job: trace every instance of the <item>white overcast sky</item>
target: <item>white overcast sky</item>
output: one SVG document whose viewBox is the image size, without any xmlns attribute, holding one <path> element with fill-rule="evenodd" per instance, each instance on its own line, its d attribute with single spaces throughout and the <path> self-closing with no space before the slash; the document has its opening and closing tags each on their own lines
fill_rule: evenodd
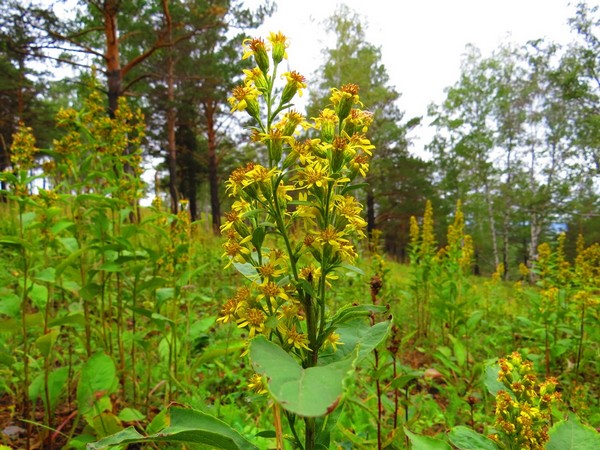
<svg viewBox="0 0 600 450">
<path fill-rule="evenodd" d="M 503 42 L 522 44 L 532 39 L 544 38 L 557 43 L 565 44 L 576 39 L 566 21 L 575 14 L 575 2 L 566 0 L 306 0 L 277 0 L 278 10 L 257 32 L 257 36 L 266 36 L 269 31 L 281 31 L 291 40 L 288 51 L 290 68 L 310 78 L 323 61 L 321 50 L 325 44 L 325 31 L 318 24 L 333 13 L 339 3 L 344 3 L 363 17 L 368 41 L 382 49 L 382 60 L 390 76 L 390 82 L 402 96 L 399 103 L 400 109 L 406 112 L 405 118 L 426 115 L 426 108 L 432 102 L 441 102 L 444 97 L 444 89 L 458 81 L 461 58 L 467 44 L 474 44 L 487 56 Z M 413 135 L 413 150 L 419 154 L 432 132 L 422 128 Z M 598 0 L 586 2 L 591 6 L 598 4 Z"/>
</svg>

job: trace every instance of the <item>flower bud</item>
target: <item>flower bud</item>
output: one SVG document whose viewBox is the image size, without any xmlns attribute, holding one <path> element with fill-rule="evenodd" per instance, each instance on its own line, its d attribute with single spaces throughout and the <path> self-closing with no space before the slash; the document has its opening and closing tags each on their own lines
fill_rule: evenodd
<svg viewBox="0 0 600 450">
<path fill-rule="evenodd" d="M 268 39 L 272 46 L 272 57 L 273 61 L 276 65 L 280 63 L 283 59 L 287 57 L 286 51 L 287 45 L 287 39 L 281 32 L 275 33 L 271 32 Z"/>
</svg>

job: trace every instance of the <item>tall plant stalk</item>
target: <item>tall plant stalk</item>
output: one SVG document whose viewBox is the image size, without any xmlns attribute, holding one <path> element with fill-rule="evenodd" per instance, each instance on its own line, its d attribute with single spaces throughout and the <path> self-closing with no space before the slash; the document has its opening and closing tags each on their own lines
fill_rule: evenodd
<svg viewBox="0 0 600 450">
<path fill-rule="evenodd" d="M 281 74 L 285 82 L 282 88 L 277 87 L 279 65 L 286 56 L 287 39 L 280 33 L 270 33 L 268 45 L 261 39 L 247 39 L 244 43 L 244 58 L 252 57 L 257 66 L 246 71 L 244 83 L 235 88 L 229 101 L 233 111 L 244 111 L 253 119 L 252 139 L 266 148 L 267 166 L 251 163 L 234 171 L 226 184 L 229 195 L 234 198 L 232 209 L 221 228 L 228 241 L 223 245 L 230 264 L 242 272 L 251 282 L 250 287 L 241 288 L 223 307 L 220 322 L 236 321 L 238 327 L 247 329 L 250 338 L 262 334 L 294 357 L 305 371 L 318 367 L 321 350 L 328 345 L 336 349 L 339 337 L 328 313 L 328 294 L 335 270 L 352 262 L 356 255 L 350 237 L 364 237 L 366 222 L 359 216 L 363 206 L 349 193 L 355 188 L 349 183 L 359 176 L 365 176 L 373 147 L 364 135 L 373 119 L 371 114 L 359 109 L 358 86 L 350 84 L 332 90 L 331 103 L 334 107 L 324 109 L 312 125 L 300 114 L 293 110 L 291 101 L 306 88 L 305 77 L 293 71 Z M 314 415 L 304 415 L 304 438 L 302 446 L 305 450 L 314 450 L 320 432 Z M 285 415 L 293 435 L 299 442 L 297 414 L 287 411 Z M 297 129 L 302 128 L 315 130 L 304 140 L 299 140 Z M 264 381 L 254 376 L 251 386 L 260 391 L 264 391 Z"/>
</svg>

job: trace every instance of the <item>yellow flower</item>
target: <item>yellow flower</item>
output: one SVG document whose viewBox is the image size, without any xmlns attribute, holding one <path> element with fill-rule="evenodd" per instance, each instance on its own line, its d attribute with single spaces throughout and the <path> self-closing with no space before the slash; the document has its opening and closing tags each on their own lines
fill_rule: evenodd
<svg viewBox="0 0 600 450">
<path fill-rule="evenodd" d="M 239 307 L 239 303 L 234 299 L 230 299 L 223 305 L 221 312 L 221 316 L 216 321 L 222 323 L 227 323 L 231 320 L 236 318 L 236 314 Z"/>
<path fill-rule="evenodd" d="M 257 99 L 260 94 L 259 90 L 255 87 L 251 85 L 239 85 L 233 89 L 232 96 L 227 99 L 231 106 L 231 112 L 246 110 L 251 117 L 258 117 L 260 113 Z"/>
<path fill-rule="evenodd" d="M 285 304 L 280 307 L 277 314 L 277 318 L 280 320 L 283 320 L 289 323 L 294 320 L 303 320 L 304 318 L 300 313 L 299 305 L 296 303 L 289 304 Z"/>
<path fill-rule="evenodd" d="M 354 133 L 350 138 L 350 146 L 353 150 L 353 154 L 358 152 L 356 150 L 362 150 L 366 155 L 372 156 L 372 150 L 375 149 L 375 146 L 371 144 L 370 140 L 366 138 L 363 133 Z"/>
<path fill-rule="evenodd" d="M 418 222 L 415 216 L 411 216 L 410 221 L 410 242 L 412 246 L 416 246 L 418 244 L 420 232 Z"/>
<path fill-rule="evenodd" d="M 293 328 L 288 329 L 286 335 L 286 339 L 287 343 L 292 345 L 299 350 L 303 349 L 311 351 L 308 345 L 309 342 L 306 334 L 297 332 L 295 326 L 291 327 Z"/>
<path fill-rule="evenodd" d="M 35 155 L 40 150 L 35 147 L 35 139 L 32 128 L 25 126 L 23 122 L 20 122 L 18 126 L 17 130 L 13 136 L 13 142 L 10 151 L 10 159 L 13 166 L 18 169 L 27 170 L 31 168 L 35 160 Z"/>
<path fill-rule="evenodd" d="M 282 132 L 283 136 L 292 136 L 295 132 L 298 125 L 307 126 L 306 122 L 304 122 L 304 116 L 296 110 L 291 110 L 286 113 L 283 118 L 275 127 L 283 131 Z M 292 146 L 295 142 L 295 140 L 291 141 L 290 142 Z"/>
<path fill-rule="evenodd" d="M 253 85 L 263 94 L 268 91 L 268 83 L 265 75 L 259 67 L 256 67 L 251 70 L 245 69 L 243 71 L 246 76 L 244 82 L 245 85 Z"/>
<path fill-rule="evenodd" d="M 243 181 L 245 180 L 246 174 L 254 167 L 254 163 L 248 163 L 245 167 L 241 167 L 234 170 L 231 174 L 226 184 L 226 189 L 230 196 L 237 196 L 240 192 L 243 187 Z"/>
<path fill-rule="evenodd" d="M 282 59 L 287 58 L 286 48 L 288 47 L 288 42 L 286 37 L 281 32 L 273 33 L 275 32 L 270 32 L 268 39 L 272 46 L 272 57 L 275 64 L 281 63 Z"/>
<path fill-rule="evenodd" d="M 278 279 L 282 275 L 286 272 L 282 269 L 277 267 L 277 266 L 274 262 L 270 261 L 257 268 L 257 269 L 263 279 L 268 280 Z"/>
<path fill-rule="evenodd" d="M 264 282 L 258 287 L 260 293 L 255 300 L 258 302 L 265 298 L 266 298 L 268 304 L 272 308 L 278 305 L 277 299 L 279 298 L 283 300 L 289 300 L 289 298 L 285 291 L 286 290 L 272 281 L 268 281 L 270 278 L 266 278 Z"/>
<path fill-rule="evenodd" d="M 331 179 L 328 175 L 329 175 L 327 168 L 322 162 L 316 162 L 312 164 L 301 169 L 298 173 L 298 182 L 299 186 L 309 188 L 316 187 L 320 188 L 324 188 Z"/>
<path fill-rule="evenodd" d="M 259 68 L 264 74 L 268 73 L 269 67 L 269 58 L 267 52 L 267 48 L 265 43 L 261 38 L 257 38 L 249 39 L 251 38 L 243 40 L 243 45 L 244 51 L 242 59 L 246 59 L 253 56 Z"/>
<path fill-rule="evenodd" d="M 319 143 L 319 139 L 307 139 L 301 142 L 295 141 L 292 147 L 292 152 L 293 156 L 290 156 L 294 159 L 298 159 L 300 165 L 304 166 L 312 163 L 316 161 L 316 156 L 313 151 L 313 147 Z"/>
<path fill-rule="evenodd" d="M 237 324 L 238 328 L 247 328 L 249 332 L 249 337 L 251 338 L 260 333 L 264 332 L 265 328 L 265 314 L 260 310 L 256 308 L 250 308 L 246 310 L 244 316 L 237 320 Z"/>
<path fill-rule="evenodd" d="M 353 105 L 358 104 L 362 106 L 358 96 L 359 88 L 356 84 L 348 83 L 350 84 L 343 85 L 339 90 L 333 87 L 330 100 L 334 106 L 335 111 L 340 121 L 343 121 L 349 115 Z"/>
<path fill-rule="evenodd" d="M 340 340 L 341 338 L 339 334 L 335 332 L 331 332 L 324 341 L 325 347 L 330 346 L 332 347 L 334 352 L 337 351 L 337 346 L 340 345 L 344 345 Z"/>
<path fill-rule="evenodd" d="M 364 155 L 358 155 L 353 158 L 350 164 L 350 168 L 352 172 L 352 178 L 356 177 L 360 173 L 361 177 L 366 177 L 366 173 L 367 173 L 369 169 L 368 158 Z"/>
<path fill-rule="evenodd" d="M 313 118 L 315 123 L 314 127 L 321 131 L 321 138 L 326 142 L 331 143 L 335 135 L 336 127 L 339 121 L 339 119 L 334 110 L 328 108 L 324 108 L 320 113 L 318 118 Z"/>
<path fill-rule="evenodd" d="M 225 251 L 221 257 L 229 256 L 230 260 L 226 267 L 226 268 L 230 266 L 234 261 L 242 263 L 246 261 L 246 257 L 251 254 L 251 251 L 243 244 L 245 244 L 251 241 L 252 237 L 251 235 L 245 237 L 238 242 L 234 237 L 235 236 L 230 235 L 230 239 L 225 243 L 223 245 Z"/>
<path fill-rule="evenodd" d="M 358 109 L 352 109 L 349 116 L 346 121 L 344 130 L 347 134 L 351 136 L 355 133 L 359 133 L 363 134 L 367 132 L 369 127 L 373 121 L 373 114 L 370 112 Z"/>
<path fill-rule="evenodd" d="M 302 95 L 302 89 L 307 88 L 305 77 L 295 71 L 291 71 L 283 74 L 282 77 L 287 79 L 287 83 L 284 87 L 281 97 L 281 104 L 285 104 L 292 100 L 296 93 L 301 97 Z"/>
<path fill-rule="evenodd" d="M 253 374 L 248 382 L 248 389 L 251 390 L 260 395 L 266 394 L 267 392 L 266 385 L 262 376 L 257 373 Z"/>
</svg>

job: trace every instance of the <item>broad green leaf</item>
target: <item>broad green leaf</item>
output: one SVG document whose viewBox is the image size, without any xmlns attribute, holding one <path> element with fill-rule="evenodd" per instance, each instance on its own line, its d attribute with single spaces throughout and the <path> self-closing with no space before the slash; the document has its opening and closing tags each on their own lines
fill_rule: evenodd
<svg viewBox="0 0 600 450">
<path fill-rule="evenodd" d="M 466 328 L 471 331 L 473 331 L 477 326 L 481 320 L 484 316 L 484 311 L 478 310 L 472 312 L 468 319 L 466 323 Z"/>
<path fill-rule="evenodd" d="M 495 396 L 500 390 L 506 390 L 506 388 L 502 382 L 498 381 L 498 374 L 500 369 L 498 364 L 492 364 L 490 365 L 486 365 L 485 378 L 485 385 L 489 392 L 491 394 Z"/>
<path fill-rule="evenodd" d="M 94 416 L 91 421 L 91 427 L 95 430 L 98 437 L 106 437 L 117 433 L 123 430 L 123 427 L 118 417 L 113 414 L 109 412 L 102 412 Z"/>
<path fill-rule="evenodd" d="M 80 312 L 73 312 L 75 313 L 70 313 L 62 317 L 57 318 L 49 322 L 49 327 L 56 327 L 64 325 L 85 325 L 85 320 L 84 315 Z"/>
<path fill-rule="evenodd" d="M 49 332 L 42 335 L 36 339 L 35 343 L 39 350 L 43 357 L 49 357 L 53 346 L 57 339 L 59 334 L 59 329 L 53 328 Z"/>
<path fill-rule="evenodd" d="M 353 368 L 353 358 L 349 358 L 326 365 L 304 369 L 283 349 L 262 336 L 258 336 L 251 341 L 249 349 L 250 360 L 255 371 L 268 379 L 269 390 L 276 401 L 280 403 L 283 408 L 293 413 L 307 417 L 316 417 L 328 414 L 336 407 L 342 395 L 344 387 L 343 382 L 347 375 Z"/>
<path fill-rule="evenodd" d="M 259 279 L 259 275 L 256 270 L 256 269 L 252 264 L 248 263 L 243 263 L 233 262 L 233 265 L 238 272 L 251 281 L 256 281 Z"/>
<path fill-rule="evenodd" d="M 173 287 L 166 287 L 164 288 L 160 288 L 156 290 L 156 294 L 158 306 L 162 305 L 164 302 L 173 298 L 175 294 L 175 291 Z"/>
<path fill-rule="evenodd" d="M 346 358 L 358 348 L 358 353 L 355 365 L 359 364 L 366 357 L 386 338 L 391 328 L 391 321 L 386 321 L 370 326 L 365 319 L 356 319 L 338 327 L 336 331 L 340 336 L 340 340 L 343 345 L 339 345 L 335 352 L 331 349 L 324 351 L 320 358 L 320 363 L 326 364 Z"/>
<path fill-rule="evenodd" d="M 64 247 L 69 253 L 75 253 L 79 248 L 79 244 L 77 240 L 73 237 L 60 237 L 62 238 L 58 238 L 58 240 Z"/>
<path fill-rule="evenodd" d="M 591 427 L 581 424 L 575 415 L 571 414 L 568 420 L 559 422 L 549 432 L 550 439 L 546 446 L 546 450 L 595 450 L 600 449 L 600 434 Z"/>
<path fill-rule="evenodd" d="M 31 400 L 35 402 L 37 398 L 41 398 L 46 408 L 51 411 L 55 410 L 59 399 L 62 394 L 66 392 L 65 389 L 69 373 L 69 367 L 60 367 L 49 373 L 48 378 L 48 398 L 50 405 L 46 405 L 47 400 L 46 398 L 44 384 L 44 374 L 42 373 L 29 385 L 29 395 Z"/>
<path fill-rule="evenodd" d="M 51 230 L 52 234 L 56 235 L 60 233 L 62 231 L 74 225 L 75 224 L 71 221 L 63 219 L 55 223 L 51 228 Z"/>
<path fill-rule="evenodd" d="M 145 419 L 145 415 L 138 410 L 133 408 L 125 408 L 119 412 L 118 418 L 124 422 L 128 422 L 141 421 Z"/>
<path fill-rule="evenodd" d="M 245 341 L 230 341 L 228 342 L 218 342 L 210 345 L 198 356 L 194 360 L 196 364 L 202 364 L 214 361 L 216 359 L 231 354 L 238 353 L 246 346 Z"/>
<path fill-rule="evenodd" d="M 9 319 L 0 321 L 0 333 L 16 332 L 22 328 L 22 326 L 20 318 L 14 318 Z M 25 320 L 27 328 L 42 326 L 44 318 L 44 316 L 40 311 L 35 313 L 25 315 Z"/>
<path fill-rule="evenodd" d="M 52 267 L 48 267 L 36 274 L 33 278 L 37 281 L 50 283 L 54 283 L 56 279 L 56 273 L 54 268 Z"/>
<path fill-rule="evenodd" d="M 99 450 L 134 443 L 192 443 L 208 445 L 212 448 L 231 450 L 257 450 L 257 447 L 247 440 L 236 431 L 223 422 L 214 417 L 197 410 L 173 407 L 168 410 L 169 418 L 163 422 L 170 425 L 160 429 L 157 433 L 149 435 L 142 435 L 134 427 L 130 427 L 94 443 L 88 444 L 87 449 L 92 450 Z"/>
<path fill-rule="evenodd" d="M 385 306 L 363 304 L 361 305 L 346 305 L 338 309 L 338 311 L 330 318 L 330 327 L 337 327 L 337 326 L 360 317 L 367 317 L 374 313 L 384 313 L 389 309 Z"/>
<path fill-rule="evenodd" d="M 368 183 L 356 183 L 358 184 L 349 185 L 345 186 L 342 191 L 342 195 L 343 195 L 350 191 L 360 189 L 369 185 Z"/>
<path fill-rule="evenodd" d="M 48 290 L 46 286 L 34 282 L 29 290 L 29 296 L 35 306 L 41 309 L 45 307 L 48 300 Z"/>
<path fill-rule="evenodd" d="M 113 392 L 117 387 L 116 368 L 114 362 L 109 356 L 102 352 L 98 352 L 88 359 L 82 368 L 77 388 L 77 399 L 79 412 L 84 415 L 92 410 L 97 399 L 109 394 Z"/>
<path fill-rule="evenodd" d="M 108 261 L 103 264 L 99 267 L 99 270 L 102 270 L 108 272 L 119 272 L 123 269 L 122 268 L 121 264 L 112 261 Z"/>
<path fill-rule="evenodd" d="M 11 354 L 0 351 L 0 364 L 5 366 L 10 367 L 16 362 L 16 358 L 12 355 Z"/>
<path fill-rule="evenodd" d="M 142 291 L 147 289 L 154 290 L 159 288 L 163 286 L 167 283 L 167 279 L 160 277 L 150 277 L 142 282 L 138 287 L 138 292 L 142 292 Z"/>
<path fill-rule="evenodd" d="M 23 214 L 22 214 L 21 218 L 22 226 L 26 229 L 31 227 L 31 226 L 35 224 L 35 220 L 37 215 L 35 212 L 27 212 Z"/>
<path fill-rule="evenodd" d="M 411 443 L 411 450 L 452 450 L 452 447 L 444 441 L 427 436 L 423 436 L 415 434 L 411 432 L 405 428 L 405 434 L 409 439 Z"/>
<path fill-rule="evenodd" d="M 0 294 L 0 314 L 6 315 L 14 319 L 16 319 L 20 314 L 20 307 L 22 299 L 14 293 L 10 293 L 3 291 Z"/>
<path fill-rule="evenodd" d="M 0 240 L 0 245 L 14 246 L 26 248 L 30 248 L 30 244 L 28 241 L 12 236 L 3 236 Z"/>
<path fill-rule="evenodd" d="M 364 271 L 358 267 L 355 266 L 350 264 L 344 263 L 339 266 L 351 272 L 357 273 L 357 274 L 361 275 L 365 275 Z"/>
<path fill-rule="evenodd" d="M 467 351 L 465 345 L 458 339 L 451 335 L 448 335 L 453 344 L 453 349 L 454 355 L 456 359 L 457 364 L 461 367 L 465 365 L 467 358 Z"/>
<path fill-rule="evenodd" d="M 460 450 L 498 450 L 498 447 L 495 442 L 469 428 L 462 426 L 453 427 L 448 435 L 450 442 Z"/>
</svg>

